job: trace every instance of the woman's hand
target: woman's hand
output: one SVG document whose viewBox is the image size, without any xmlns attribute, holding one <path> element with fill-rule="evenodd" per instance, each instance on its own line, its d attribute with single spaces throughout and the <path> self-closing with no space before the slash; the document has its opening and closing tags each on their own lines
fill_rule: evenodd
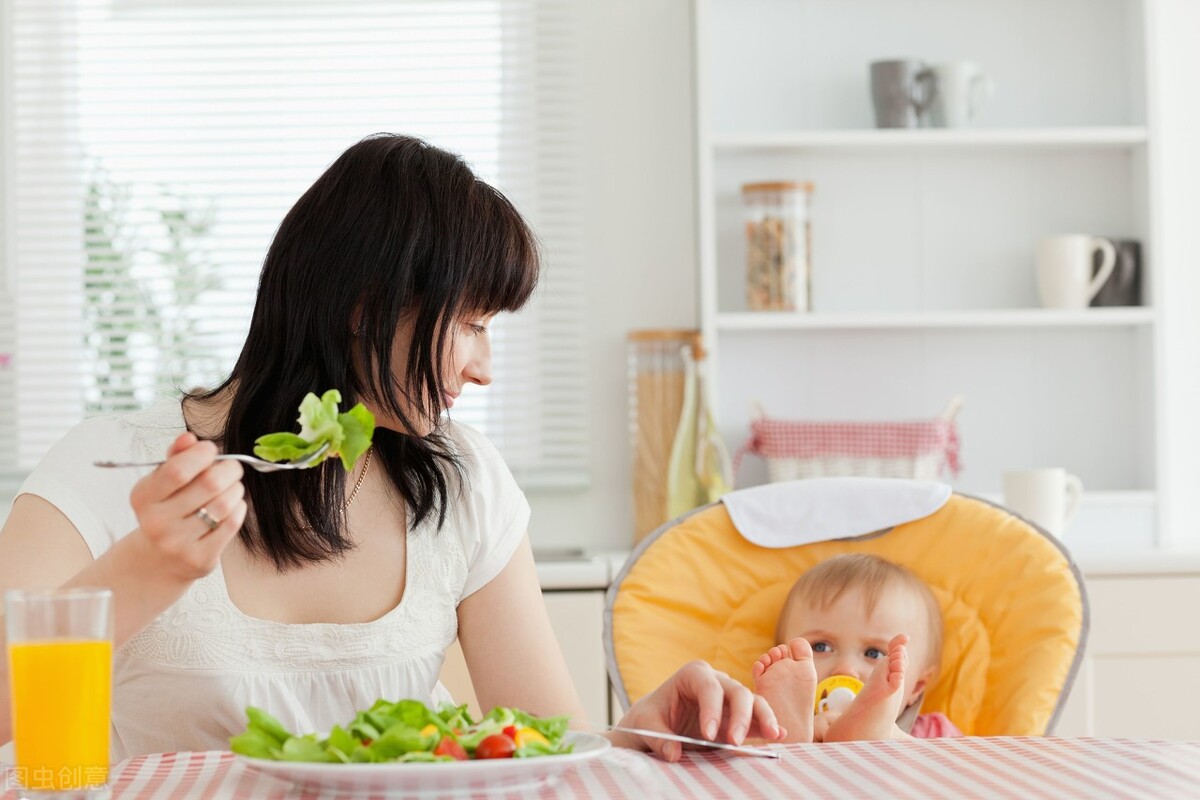
<svg viewBox="0 0 1200 800">
<path fill-rule="evenodd" d="M 218 450 L 212 442 L 200 441 L 190 432 L 179 436 L 169 449 L 166 462 L 137 482 L 131 493 L 130 501 L 139 522 L 139 528 L 134 532 L 147 557 L 154 565 L 180 581 L 190 583 L 216 569 L 222 551 L 242 527 L 247 510 L 242 482 L 243 468 L 237 461 L 215 461 Z"/>
<path fill-rule="evenodd" d="M 754 694 L 740 683 L 698 659 L 683 666 L 657 689 L 634 704 L 620 722 L 620 726 L 670 732 L 693 737 L 742 744 L 747 737 L 776 741 L 787 734 L 777 723 L 774 713 L 764 698 Z M 680 759 L 682 748 L 681 743 L 621 733 L 612 738 L 616 744 L 637 749 L 648 749 L 671 763 Z"/>
</svg>

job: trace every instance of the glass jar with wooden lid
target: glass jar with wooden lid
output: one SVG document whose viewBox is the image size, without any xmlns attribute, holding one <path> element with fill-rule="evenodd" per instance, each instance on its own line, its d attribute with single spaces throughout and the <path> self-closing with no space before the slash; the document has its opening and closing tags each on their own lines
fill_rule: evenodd
<svg viewBox="0 0 1200 800">
<path fill-rule="evenodd" d="M 741 188 L 744 212 L 746 251 L 747 307 L 753 311 L 806 311 L 811 309 L 811 233 L 809 217 L 809 203 L 813 185 L 808 182 L 779 181 L 744 184 Z"/>
</svg>

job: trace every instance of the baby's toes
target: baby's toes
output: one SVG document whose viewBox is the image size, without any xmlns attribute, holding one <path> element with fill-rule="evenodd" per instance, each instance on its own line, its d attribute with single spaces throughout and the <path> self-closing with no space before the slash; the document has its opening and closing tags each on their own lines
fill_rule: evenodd
<svg viewBox="0 0 1200 800">
<path fill-rule="evenodd" d="M 792 659 L 799 661 L 810 660 L 813 658 L 813 652 L 810 644 L 803 637 L 798 637 L 791 640 L 788 645 L 789 654 Z"/>
</svg>

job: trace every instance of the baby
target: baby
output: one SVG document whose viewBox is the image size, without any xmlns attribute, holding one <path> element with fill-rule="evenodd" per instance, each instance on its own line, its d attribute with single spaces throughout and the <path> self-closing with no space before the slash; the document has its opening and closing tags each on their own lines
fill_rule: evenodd
<svg viewBox="0 0 1200 800">
<path fill-rule="evenodd" d="M 805 572 L 792 588 L 777 624 L 777 641 L 786 642 L 773 648 L 756 661 L 752 670 L 757 692 L 766 698 L 792 742 L 908 738 L 896 721 L 936 676 L 941 657 L 942 623 L 940 606 L 928 587 L 906 568 L 871 555 L 853 554 L 834 557 Z M 817 683 L 832 675 L 848 675 L 865 684 L 844 713 L 825 711 L 814 718 L 814 702 Z M 919 715 L 910 735 L 920 738 L 962 735 L 942 714 Z"/>
</svg>

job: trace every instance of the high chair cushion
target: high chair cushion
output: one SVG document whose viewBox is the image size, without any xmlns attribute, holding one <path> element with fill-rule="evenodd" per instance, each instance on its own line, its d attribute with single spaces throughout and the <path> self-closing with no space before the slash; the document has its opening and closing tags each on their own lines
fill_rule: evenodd
<svg viewBox="0 0 1200 800">
<path fill-rule="evenodd" d="M 866 552 L 906 566 L 929 585 L 942 606 L 945 630 L 940 676 L 923 701 L 922 712 L 940 711 L 967 735 L 1038 735 L 1050 732 L 1072 683 L 1087 632 L 1086 595 L 1079 573 L 1059 544 L 1045 533 L 1000 507 L 955 493 L 936 513 L 877 534 L 781 549 L 764 549 L 741 537 L 722 503 L 715 503 L 659 531 L 638 550 L 610 590 L 606 621 L 610 676 L 626 705 L 651 691 L 688 660 L 703 659 L 751 688 L 751 663 L 775 643 L 775 624 L 790 588 L 803 572 L 820 562 L 841 553 Z"/>
</svg>

